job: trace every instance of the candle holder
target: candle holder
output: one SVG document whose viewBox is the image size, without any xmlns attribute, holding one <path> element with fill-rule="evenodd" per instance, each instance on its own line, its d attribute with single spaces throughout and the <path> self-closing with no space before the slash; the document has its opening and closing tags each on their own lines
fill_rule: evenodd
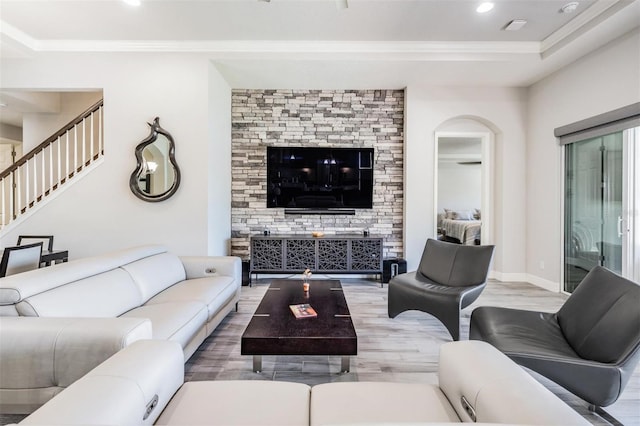
<svg viewBox="0 0 640 426">
<path fill-rule="evenodd" d="M 308 292 L 310 288 L 310 286 L 309 279 L 312 274 L 311 270 L 307 268 L 303 273 L 303 290 L 304 292 Z"/>
</svg>

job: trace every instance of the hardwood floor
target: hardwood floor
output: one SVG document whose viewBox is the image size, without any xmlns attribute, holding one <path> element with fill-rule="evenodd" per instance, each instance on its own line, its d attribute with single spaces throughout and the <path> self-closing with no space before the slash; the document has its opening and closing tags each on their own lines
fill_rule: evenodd
<svg viewBox="0 0 640 426">
<path fill-rule="evenodd" d="M 419 312 L 406 312 L 393 319 L 387 317 L 387 285 L 381 288 L 378 282 L 358 279 L 341 279 L 358 337 L 358 356 L 352 357 L 350 373 L 340 373 L 340 357 L 315 356 L 311 357 L 281 356 L 263 356 L 263 372 L 257 373 L 252 372 L 252 356 L 240 356 L 240 338 L 271 280 L 267 278 L 254 283 L 253 287 L 243 287 L 238 312 L 230 314 L 186 364 L 185 380 L 272 380 L 302 382 L 312 385 L 321 383 L 341 381 L 388 381 L 437 383 L 437 368 L 439 345 L 452 340 L 445 329 L 433 316 Z M 554 312 L 565 302 L 566 296 L 548 291 L 526 283 L 516 283 L 491 281 L 476 302 L 462 311 L 462 339 L 468 339 L 469 314 L 476 306 L 489 305 Z M 635 372 L 620 399 L 606 410 L 625 425 L 640 425 L 640 368 Z M 588 411 L 587 404 L 544 377 L 530 372 L 541 382 L 595 425 L 608 425 L 601 417 Z"/>
<path fill-rule="evenodd" d="M 270 278 L 254 281 L 253 287 L 243 287 L 238 312 L 232 312 L 217 328 L 185 365 L 185 380 L 274 380 L 306 383 L 311 385 L 339 381 L 387 381 L 437 383 L 437 368 L 439 345 L 452 340 L 444 327 L 432 316 L 419 312 L 406 312 L 393 319 L 387 318 L 387 285 L 381 288 L 378 282 L 359 279 L 341 279 L 359 339 L 358 356 L 352 357 L 350 373 L 340 373 L 340 357 L 315 356 L 311 357 L 279 356 L 263 356 L 263 372 L 257 373 L 252 372 L 252 356 L 240 356 L 240 337 L 270 283 Z M 462 312 L 462 339 L 467 339 L 470 312 L 477 306 L 488 305 L 555 312 L 564 302 L 566 296 L 544 290 L 530 284 L 491 281 L 476 302 Z M 618 401 L 606 410 L 625 425 L 640 425 L 640 367 L 635 373 Z M 543 377 L 532 373 L 541 382 L 596 426 L 610 424 L 588 410 L 586 403 Z M 22 417 L 0 415 L 0 424 L 17 421 Z"/>
</svg>

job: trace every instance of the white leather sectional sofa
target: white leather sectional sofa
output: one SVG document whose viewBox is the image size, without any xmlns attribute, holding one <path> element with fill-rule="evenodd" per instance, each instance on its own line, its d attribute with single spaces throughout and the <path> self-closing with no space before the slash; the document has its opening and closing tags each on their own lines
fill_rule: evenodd
<svg viewBox="0 0 640 426">
<path fill-rule="evenodd" d="M 0 279 L 0 413 L 29 413 L 121 349 L 140 339 L 156 339 L 174 342 L 181 348 L 181 362 L 186 361 L 229 312 L 234 309 L 239 298 L 241 285 L 241 260 L 235 257 L 178 257 L 161 246 L 153 245 L 124 250 L 100 256 L 77 260 L 6 277 Z"/>
<path fill-rule="evenodd" d="M 268 381 L 216 381 L 183 383 L 183 362 L 179 345 L 170 341 L 137 341 L 118 353 L 72 385 L 22 421 L 20 425 L 107 425 L 251 425 L 306 426 L 364 424 L 442 424 L 466 422 L 543 425 L 585 425 L 589 423 L 517 365 L 487 343 L 480 341 L 464 341 L 447 343 L 441 346 L 439 368 L 439 385 L 407 383 L 355 382 L 335 382 L 311 387 L 304 384 Z"/>
</svg>

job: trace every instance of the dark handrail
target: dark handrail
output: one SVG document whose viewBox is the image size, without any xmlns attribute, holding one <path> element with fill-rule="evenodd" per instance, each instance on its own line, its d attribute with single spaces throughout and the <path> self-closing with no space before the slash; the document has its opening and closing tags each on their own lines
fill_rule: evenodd
<svg viewBox="0 0 640 426">
<path fill-rule="evenodd" d="M 70 122 L 63 127 L 50 137 L 23 156 L 17 161 L 6 169 L 0 174 L 0 180 L 8 176 L 45 148 L 85 119 L 102 107 L 105 100 L 101 99 L 83 112 Z"/>
</svg>

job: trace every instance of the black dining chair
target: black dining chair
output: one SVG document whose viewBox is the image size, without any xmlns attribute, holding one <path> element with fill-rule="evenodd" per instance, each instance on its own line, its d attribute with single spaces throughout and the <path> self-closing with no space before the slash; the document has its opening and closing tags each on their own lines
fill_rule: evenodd
<svg viewBox="0 0 640 426">
<path fill-rule="evenodd" d="M 11 247 L 6 247 L 2 254 L 2 258 L 0 262 L 0 277 L 7 276 L 40 268 L 42 249 L 43 244 L 40 242 L 36 243 Z"/>
<path fill-rule="evenodd" d="M 493 245 L 476 246 L 456 244 L 432 239 L 428 239 L 417 271 L 397 275 L 389 282 L 388 295 L 388 314 L 391 319 L 404 311 L 417 310 L 434 315 L 447 329 L 455 341 L 460 339 L 460 311 L 477 299 L 486 285 L 487 276 L 494 249 Z"/>
<path fill-rule="evenodd" d="M 41 259 L 41 266 L 49 266 L 53 263 L 64 262 L 68 261 L 68 250 L 53 250 L 54 239 L 54 235 L 18 235 L 17 246 L 38 242 L 43 242 L 43 251 Z"/>
</svg>

